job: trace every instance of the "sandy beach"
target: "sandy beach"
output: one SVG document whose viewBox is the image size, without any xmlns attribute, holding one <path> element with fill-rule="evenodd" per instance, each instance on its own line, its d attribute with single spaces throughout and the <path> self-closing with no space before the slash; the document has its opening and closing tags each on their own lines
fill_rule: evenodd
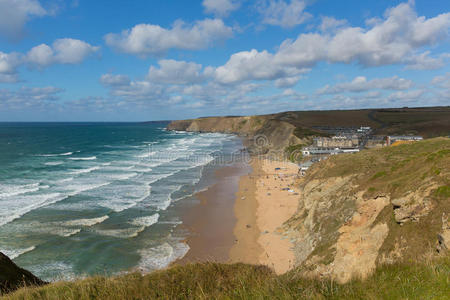
<svg viewBox="0 0 450 300">
<path fill-rule="evenodd" d="M 293 185 L 298 172 L 298 165 L 287 162 L 280 162 L 263 159 L 261 160 L 254 160 L 251 164 L 253 171 L 250 175 L 241 178 L 239 191 L 236 200 L 234 209 L 237 220 L 234 232 L 237 241 L 230 251 L 230 261 L 265 265 L 273 268 L 279 274 L 286 272 L 294 265 L 294 256 L 291 242 L 280 234 L 280 227 L 296 212 L 298 203 L 298 194 Z"/>
<path fill-rule="evenodd" d="M 191 233 L 186 241 L 190 249 L 182 259 L 177 262 L 182 264 L 186 263 L 210 261 L 225 263 L 229 261 L 229 251 L 234 244 L 235 238 L 233 232 L 236 222 L 234 211 L 235 196 L 238 189 L 241 176 L 250 173 L 251 167 L 245 163 L 236 163 L 236 164 L 218 169 L 214 174 L 217 183 L 211 186 L 206 190 L 200 192 L 195 195 L 200 203 L 187 211 L 183 217 L 183 224 Z"/>
<path fill-rule="evenodd" d="M 184 224 L 192 234 L 186 241 L 190 248 L 189 253 L 177 263 L 209 261 L 234 263 L 239 262 L 267 265 L 279 274 L 286 272 L 294 265 L 294 257 L 291 242 L 280 234 L 280 227 L 296 212 L 298 203 L 298 194 L 293 185 L 298 172 L 298 165 L 288 162 L 282 162 L 263 159 L 253 159 L 249 166 L 245 163 L 238 163 L 232 166 L 219 169 L 214 173 L 218 183 L 195 195 L 201 202 L 186 214 L 183 220 Z"/>
</svg>

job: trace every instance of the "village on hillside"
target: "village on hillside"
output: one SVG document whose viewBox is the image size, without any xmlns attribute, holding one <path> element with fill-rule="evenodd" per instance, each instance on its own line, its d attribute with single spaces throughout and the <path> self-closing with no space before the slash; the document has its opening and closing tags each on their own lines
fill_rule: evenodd
<svg viewBox="0 0 450 300">
<path fill-rule="evenodd" d="M 378 148 L 423 140 L 423 136 L 407 135 L 391 135 L 385 136 L 377 135 L 373 135 L 373 131 L 371 127 L 361 126 L 359 128 L 349 127 L 335 127 L 317 126 L 313 128 L 329 135 L 330 136 L 313 137 L 313 145 L 302 148 L 302 163 L 299 164 L 300 168 L 300 175 L 305 176 L 308 169 L 316 162 L 318 162 L 332 155 L 347 153 L 355 153 L 365 149 Z"/>
</svg>

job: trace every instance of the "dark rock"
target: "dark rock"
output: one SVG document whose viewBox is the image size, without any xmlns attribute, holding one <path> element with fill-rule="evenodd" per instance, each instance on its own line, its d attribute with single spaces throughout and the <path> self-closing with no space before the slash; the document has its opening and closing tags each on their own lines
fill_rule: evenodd
<svg viewBox="0 0 450 300">
<path fill-rule="evenodd" d="M 30 272 L 19 267 L 11 260 L 7 256 L 0 252 L 0 295 L 13 291 L 24 286 L 39 286 L 48 284 L 35 276 Z"/>
</svg>

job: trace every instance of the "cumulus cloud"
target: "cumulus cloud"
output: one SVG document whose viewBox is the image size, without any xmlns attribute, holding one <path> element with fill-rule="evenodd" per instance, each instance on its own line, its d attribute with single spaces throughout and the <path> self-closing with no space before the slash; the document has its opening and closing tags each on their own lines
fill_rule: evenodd
<svg viewBox="0 0 450 300">
<path fill-rule="evenodd" d="M 18 39 L 22 35 L 24 27 L 26 23 L 30 18 L 35 17 L 39 17 L 47 15 L 48 13 L 41 5 L 38 0 L 0 0 L 0 34 L 5 36 L 10 39 Z"/>
<path fill-rule="evenodd" d="M 232 55 L 225 65 L 218 67 L 215 71 L 215 77 L 218 82 L 226 84 L 230 84 L 250 80 L 273 80 L 288 77 L 293 77 L 302 73 L 303 73 L 309 69 L 302 68 L 298 68 L 294 66 L 283 65 L 276 62 L 274 55 L 266 51 L 259 52 L 254 49 L 252 50 L 239 52 Z"/>
<path fill-rule="evenodd" d="M 205 12 L 208 13 L 213 14 L 220 17 L 224 17 L 229 15 L 229 13 L 239 8 L 240 6 L 240 1 L 238 0 L 203 0 L 202 4 L 205 8 Z"/>
<path fill-rule="evenodd" d="M 0 83 L 13 83 L 18 81 L 18 77 L 16 68 L 20 65 L 21 61 L 20 54 L 16 53 L 4 53 L 0 51 Z"/>
<path fill-rule="evenodd" d="M 124 75 L 119 75 L 107 74 L 103 74 L 100 79 L 100 83 L 101 83 L 106 86 L 124 86 L 129 84 L 130 83 L 130 79 L 128 76 Z"/>
<path fill-rule="evenodd" d="M 405 69 L 416 70 L 432 70 L 442 68 L 445 64 L 445 59 L 449 59 L 449 54 L 442 54 L 435 58 L 430 56 L 431 51 L 426 51 L 420 54 L 414 55 L 404 60 L 406 65 Z"/>
<path fill-rule="evenodd" d="M 412 90 L 410 91 L 401 91 L 390 94 L 388 98 L 389 101 L 400 101 L 404 102 L 407 101 L 413 101 L 417 100 L 422 96 L 425 94 L 425 90 Z"/>
<path fill-rule="evenodd" d="M 414 10 L 413 4 L 410 2 L 401 4 L 386 11 L 384 19 L 376 22 L 370 22 L 370 27 L 366 29 L 358 27 L 342 27 L 330 33 L 307 33 L 301 34 L 294 40 L 288 39 L 283 42 L 275 53 L 254 50 L 238 52 L 232 55 L 225 65 L 216 68 L 216 79 L 223 83 L 234 83 L 246 80 L 274 80 L 296 76 L 314 66 L 319 62 L 324 61 L 331 63 L 357 63 L 363 66 L 368 67 L 396 64 L 403 64 L 415 69 L 430 69 L 440 67 L 440 62 L 428 57 L 429 51 L 417 56 L 416 52 L 422 47 L 431 46 L 448 37 L 450 25 L 450 13 L 442 14 L 432 18 L 418 17 Z"/>
<path fill-rule="evenodd" d="M 59 94 L 64 90 L 54 87 L 51 86 L 47 87 L 22 87 L 18 90 L 2 89 L 0 91 L 0 108 L 13 109 L 20 109 L 32 107 L 38 107 L 49 101 L 52 102 L 59 99 Z"/>
<path fill-rule="evenodd" d="M 321 19 L 321 23 L 318 28 L 319 28 L 320 31 L 325 32 L 335 31 L 339 28 L 341 28 L 344 26 L 348 25 L 348 24 L 347 20 L 340 20 L 336 19 L 333 17 L 326 16 L 322 16 Z"/>
<path fill-rule="evenodd" d="M 77 64 L 81 62 L 90 55 L 98 51 L 100 47 L 93 46 L 83 41 L 69 38 L 55 40 L 51 47 L 45 44 L 42 44 L 32 48 L 26 55 L 25 60 L 32 65 L 40 67 L 45 67 L 55 63 L 66 64 Z"/>
<path fill-rule="evenodd" d="M 233 31 L 231 27 L 226 26 L 222 20 L 218 19 L 206 19 L 190 25 L 180 21 L 175 22 L 171 29 L 162 28 L 158 25 L 146 24 L 139 24 L 135 26 L 130 30 L 123 30 L 120 34 L 110 33 L 105 36 L 105 40 L 107 44 L 121 52 L 142 56 L 153 55 L 159 56 L 164 54 L 170 49 L 198 50 L 206 48 L 215 42 L 225 40 L 233 35 Z"/>
<path fill-rule="evenodd" d="M 172 60 L 159 60 L 158 63 L 160 67 L 158 68 L 151 66 L 148 73 L 148 79 L 153 82 L 157 83 L 174 84 L 189 84 L 196 83 L 200 82 L 205 79 L 205 74 L 202 73 L 202 65 L 191 62 L 180 61 Z"/>
<path fill-rule="evenodd" d="M 444 75 L 437 76 L 432 79 L 431 83 L 437 87 L 441 88 L 448 89 L 450 90 L 450 73 L 447 73 Z"/>
<path fill-rule="evenodd" d="M 304 11 L 306 7 L 306 2 L 302 0 L 291 0 L 287 2 L 283 0 L 263 0 L 258 3 L 258 10 L 261 14 L 263 18 L 262 22 L 265 24 L 280 26 L 286 28 L 291 28 L 303 23 L 310 18 L 312 18 L 310 14 Z"/>
<path fill-rule="evenodd" d="M 388 78 L 377 78 L 370 80 L 363 76 L 358 76 L 350 82 L 346 83 L 341 83 L 334 86 L 327 85 L 317 91 L 317 94 L 334 94 L 346 92 L 363 92 L 368 91 L 373 89 L 392 90 L 403 90 L 410 89 L 413 85 L 412 81 L 395 76 Z"/>
</svg>

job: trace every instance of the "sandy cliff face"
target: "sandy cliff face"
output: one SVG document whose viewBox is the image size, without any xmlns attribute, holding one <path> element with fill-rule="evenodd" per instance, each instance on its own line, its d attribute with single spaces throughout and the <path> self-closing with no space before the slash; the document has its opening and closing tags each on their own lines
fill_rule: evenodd
<svg viewBox="0 0 450 300">
<path fill-rule="evenodd" d="M 398 147 L 365 151 L 358 154 L 337 156 L 316 164 L 307 176 L 299 181 L 301 193 L 299 209 L 295 216 L 285 224 L 285 231 L 295 243 L 296 263 L 305 269 L 306 273 L 312 276 L 326 276 L 334 278 L 343 284 L 353 277 L 367 277 L 378 265 L 403 260 L 423 258 L 425 254 L 440 255 L 447 252 L 450 244 L 448 216 L 450 212 L 450 197 L 449 193 L 450 173 L 450 139 L 434 139 L 415 144 Z"/>
</svg>

